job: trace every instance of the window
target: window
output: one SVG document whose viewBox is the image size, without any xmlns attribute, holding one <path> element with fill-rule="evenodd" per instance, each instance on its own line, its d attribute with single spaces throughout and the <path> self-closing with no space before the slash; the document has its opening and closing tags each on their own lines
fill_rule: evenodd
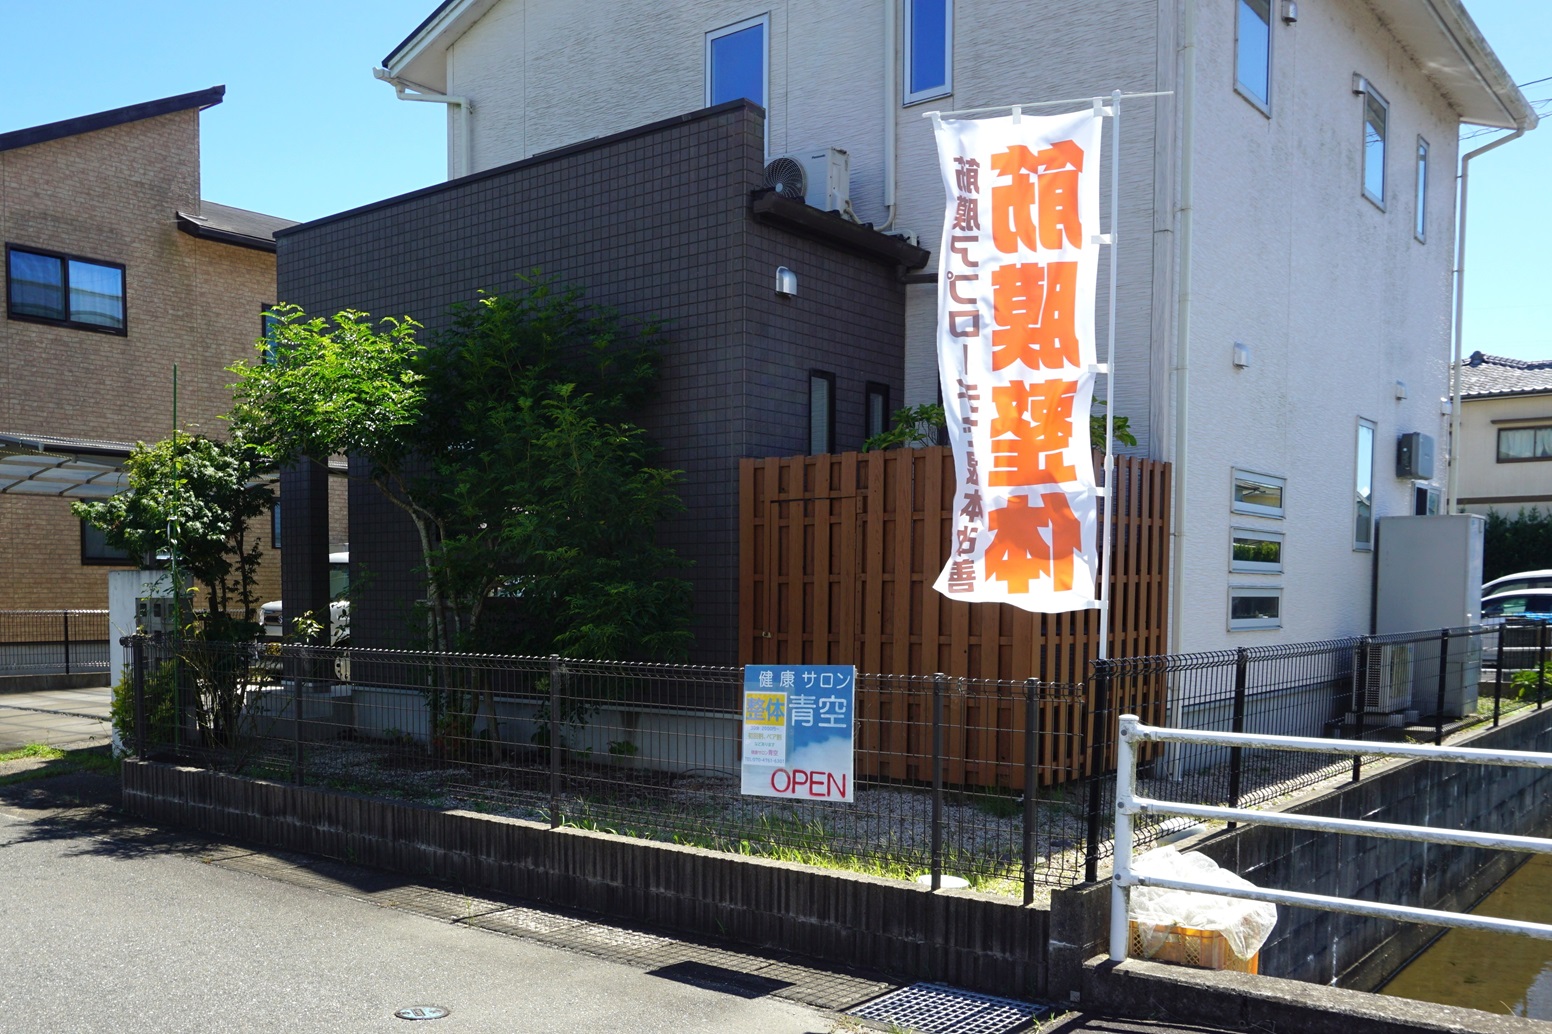
<svg viewBox="0 0 1552 1034">
<path fill-rule="evenodd" d="M 1415 225 L 1414 230 L 1416 239 L 1420 242 L 1426 242 L 1426 229 L 1428 165 L 1429 146 L 1426 140 L 1419 136 L 1417 144 L 1417 159 Z"/>
<path fill-rule="evenodd" d="M 1497 462 L 1507 462 L 1539 461 L 1552 459 L 1552 426 L 1526 426 L 1514 428 L 1503 428 L 1498 431 Z"/>
<path fill-rule="evenodd" d="M 1282 591 L 1279 587 L 1230 586 L 1229 591 L 1229 612 L 1228 629 L 1233 631 L 1280 628 L 1281 624 L 1280 614 Z"/>
<path fill-rule="evenodd" d="M 1364 129 L 1363 194 L 1382 210 L 1385 206 L 1385 161 L 1388 115 L 1388 102 L 1365 80 L 1361 80 L 1364 99 Z"/>
<path fill-rule="evenodd" d="M 83 520 L 80 522 L 81 556 L 81 565 L 106 565 L 133 566 L 135 561 L 128 552 L 108 545 L 104 531 Z"/>
<path fill-rule="evenodd" d="M 1236 32 L 1236 89 L 1264 112 L 1269 112 L 1271 23 L 1270 0 L 1238 0 Z"/>
<path fill-rule="evenodd" d="M 1279 518 L 1284 516 L 1284 479 L 1235 469 L 1233 479 L 1232 512 Z"/>
<path fill-rule="evenodd" d="M 270 311 L 272 307 L 266 305 L 261 313 L 260 338 L 264 341 L 263 362 L 267 365 L 274 365 L 277 361 L 277 343 L 275 335 L 275 329 L 280 321 Z"/>
<path fill-rule="evenodd" d="M 833 373 L 815 370 L 809 373 L 809 454 L 826 454 L 833 451 L 835 420 L 834 398 L 835 394 L 835 378 Z"/>
<path fill-rule="evenodd" d="M 282 526 L 281 503 L 278 499 L 271 505 L 271 537 L 270 544 L 272 549 L 278 550 L 282 548 Z"/>
<path fill-rule="evenodd" d="M 904 0 L 904 92 L 903 103 L 908 104 L 952 93 L 952 0 Z"/>
<path fill-rule="evenodd" d="M 768 15 L 762 15 L 707 33 L 706 38 L 706 104 L 710 106 L 737 99 L 746 98 L 763 107 L 767 107 L 767 40 L 769 20 Z"/>
<path fill-rule="evenodd" d="M 1374 508 L 1373 501 L 1373 473 L 1375 426 L 1373 422 L 1360 419 L 1357 431 L 1356 458 L 1355 517 L 1353 548 L 1357 550 L 1368 550 L 1373 548 Z"/>
<path fill-rule="evenodd" d="M 1230 570 L 1235 572 L 1278 573 L 1282 571 L 1282 556 L 1283 534 L 1276 532 L 1266 532 L 1253 529 L 1235 528 L 1231 531 Z"/>
<path fill-rule="evenodd" d="M 7 245 L 7 287 L 8 315 L 12 319 L 42 322 L 121 335 L 127 332 L 123 265 L 90 260 L 61 254 L 19 248 Z"/>
<path fill-rule="evenodd" d="M 865 419 L 865 438 L 871 438 L 883 433 L 890 428 L 889 389 L 887 385 L 875 382 L 868 382 L 866 386 L 865 399 L 866 404 Z"/>
</svg>

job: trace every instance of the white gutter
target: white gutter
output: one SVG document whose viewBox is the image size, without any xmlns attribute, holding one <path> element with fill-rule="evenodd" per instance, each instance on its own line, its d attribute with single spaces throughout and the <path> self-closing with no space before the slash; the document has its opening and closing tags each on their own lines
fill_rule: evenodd
<svg viewBox="0 0 1552 1034">
<path fill-rule="evenodd" d="M 1464 155 L 1460 160 L 1457 243 L 1457 256 L 1455 272 L 1455 295 L 1450 388 L 1450 422 L 1449 455 L 1445 513 L 1455 514 L 1459 468 L 1458 460 L 1461 422 L 1460 386 L 1463 343 L 1463 328 L 1469 162 L 1474 158 L 1522 136 L 1529 127 L 1522 119 L 1514 131 Z"/>
<path fill-rule="evenodd" d="M 874 229 L 887 232 L 893 225 L 896 218 L 896 168 L 897 132 L 896 95 L 898 87 L 897 72 L 898 68 L 896 16 L 896 5 L 893 0 L 884 2 L 883 49 L 884 64 L 883 87 L 884 204 L 887 214 L 886 219 Z"/>
<path fill-rule="evenodd" d="M 1173 485 L 1171 601 L 1169 618 L 1171 653 L 1182 653 L 1182 622 L 1185 594 L 1184 561 L 1188 444 L 1188 424 L 1193 200 L 1196 0 L 1185 0 L 1184 9 L 1181 82 L 1178 97 L 1182 106 L 1180 176 L 1180 203 L 1178 211 L 1178 286 L 1174 398 L 1175 416 L 1173 463 Z"/>
<path fill-rule="evenodd" d="M 472 101 L 467 97 L 437 93 L 429 88 L 395 76 L 385 68 L 373 68 L 374 77 L 395 87 L 397 98 L 406 101 L 421 101 L 441 103 L 460 109 L 455 119 L 457 143 L 452 156 L 456 161 L 449 161 L 448 178 L 454 179 L 472 172 L 472 155 L 470 133 L 470 115 L 472 111 Z"/>
</svg>

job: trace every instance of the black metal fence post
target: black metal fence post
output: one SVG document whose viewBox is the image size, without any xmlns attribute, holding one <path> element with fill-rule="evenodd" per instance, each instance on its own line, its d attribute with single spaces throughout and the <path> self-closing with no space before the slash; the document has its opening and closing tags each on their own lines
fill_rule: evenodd
<svg viewBox="0 0 1552 1034">
<path fill-rule="evenodd" d="M 1507 633 L 1507 626 L 1500 626 L 1497 635 L 1495 668 L 1493 721 L 1493 727 L 1499 727 L 1500 719 L 1503 681 L 1505 640 Z"/>
<path fill-rule="evenodd" d="M 1438 680 L 1435 719 L 1435 745 L 1441 745 L 1443 738 L 1444 712 L 1447 684 L 1450 631 L 1446 628 L 1440 631 L 1440 656 L 1438 666 Z"/>
<path fill-rule="evenodd" d="M 1538 622 L 1537 645 L 1537 701 L 1536 706 L 1538 710 L 1542 707 L 1545 695 L 1545 672 L 1548 622 L 1542 618 Z"/>
<path fill-rule="evenodd" d="M 71 650 L 69 618 L 70 611 L 65 609 L 62 613 L 62 625 L 65 674 L 71 674 Z"/>
<path fill-rule="evenodd" d="M 134 727 L 136 743 L 135 747 L 137 758 L 143 762 L 146 757 L 145 690 L 146 673 L 145 668 L 145 641 L 142 636 L 134 635 L 121 640 L 121 644 L 130 645 L 134 709 Z"/>
<path fill-rule="evenodd" d="M 1033 677 L 1025 680 L 1025 715 L 1024 730 L 1025 742 L 1023 772 L 1024 793 L 1023 800 L 1023 903 L 1027 906 L 1032 904 L 1034 899 L 1035 816 L 1035 798 L 1037 786 L 1037 755 L 1039 744 L 1039 681 Z"/>
<path fill-rule="evenodd" d="M 943 756 L 943 696 L 946 677 L 942 672 L 934 674 L 933 681 L 932 728 L 932 772 L 933 790 L 931 824 L 931 889 L 936 892 L 941 886 L 943 866 L 942 854 Z"/>
<path fill-rule="evenodd" d="M 1248 648 L 1241 647 L 1236 650 L 1234 693 L 1232 707 L 1231 730 L 1236 735 L 1244 733 L 1246 703 L 1246 690 L 1248 678 Z M 1229 786 L 1230 807 L 1238 808 L 1240 803 L 1242 763 L 1242 747 L 1236 744 L 1230 747 Z M 1230 822 L 1228 828 L 1233 829 L 1238 824 Z"/>
<path fill-rule="evenodd" d="M 560 731 L 561 683 L 562 675 L 561 660 L 559 654 L 551 654 L 549 659 L 550 671 L 550 702 L 548 727 L 549 747 L 549 820 L 551 829 L 559 828 L 562 820 L 559 807 L 560 787 Z"/>
<path fill-rule="evenodd" d="M 1088 762 L 1089 796 L 1088 800 L 1085 857 L 1085 882 L 1097 882 L 1101 827 L 1102 783 L 1110 720 L 1111 666 L 1108 658 L 1094 661 L 1095 681 L 1094 707 L 1089 728 Z"/>
<path fill-rule="evenodd" d="M 1363 636 L 1359 642 L 1357 668 L 1354 681 L 1353 708 L 1356 718 L 1356 737 L 1360 742 L 1365 738 L 1366 732 L 1367 699 L 1371 674 L 1371 663 L 1373 644 L 1371 636 Z M 1352 770 L 1351 781 L 1358 782 L 1361 778 L 1362 756 L 1354 754 L 1352 762 Z"/>
<path fill-rule="evenodd" d="M 293 768 L 295 785 L 304 785 L 304 752 L 302 732 L 303 717 L 303 705 L 302 688 L 303 680 L 300 676 L 292 680 L 293 740 Z"/>
</svg>

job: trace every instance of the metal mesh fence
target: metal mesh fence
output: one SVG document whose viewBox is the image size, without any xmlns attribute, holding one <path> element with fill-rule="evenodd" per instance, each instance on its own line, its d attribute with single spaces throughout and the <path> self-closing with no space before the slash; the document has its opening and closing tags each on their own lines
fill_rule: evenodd
<svg viewBox="0 0 1552 1034">
<path fill-rule="evenodd" d="M 0 610 L 0 675 L 74 674 L 92 672 L 106 672 L 108 667 L 108 612 L 104 610 Z"/>
<path fill-rule="evenodd" d="M 977 887 L 1032 897 L 1036 885 L 1068 885 L 1095 878 L 1111 847 L 1115 726 L 1118 711 L 1140 713 L 1146 721 L 1183 728 L 1370 739 L 1427 734 L 1416 722 L 1445 704 L 1436 729 L 1515 706 L 1533 706 L 1545 683 L 1479 700 L 1487 629 L 1475 629 L 1098 662 L 1086 686 L 863 674 L 857 677 L 853 784 L 817 783 L 795 798 L 749 795 L 741 784 L 742 669 L 280 645 L 127 640 L 140 657 L 134 743 L 141 752 L 281 780 L 710 848 L 906 878 L 932 873 L 962 876 Z M 1363 762 L 1336 756 L 1177 745 L 1142 756 L 1138 791 L 1176 800 L 1239 806 L 1266 804 L 1329 778 L 1359 775 Z M 1140 843 L 1156 842 L 1174 827 L 1166 823 L 1139 828 Z"/>
</svg>

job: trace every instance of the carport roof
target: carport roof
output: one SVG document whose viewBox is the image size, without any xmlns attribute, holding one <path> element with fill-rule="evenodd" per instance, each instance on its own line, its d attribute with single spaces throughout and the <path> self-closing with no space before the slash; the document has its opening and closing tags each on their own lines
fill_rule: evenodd
<svg viewBox="0 0 1552 1034">
<path fill-rule="evenodd" d="M 108 498 L 127 487 L 123 466 L 135 446 L 127 443 L 0 432 L 0 494 L 23 494 L 94 500 Z"/>
</svg>

